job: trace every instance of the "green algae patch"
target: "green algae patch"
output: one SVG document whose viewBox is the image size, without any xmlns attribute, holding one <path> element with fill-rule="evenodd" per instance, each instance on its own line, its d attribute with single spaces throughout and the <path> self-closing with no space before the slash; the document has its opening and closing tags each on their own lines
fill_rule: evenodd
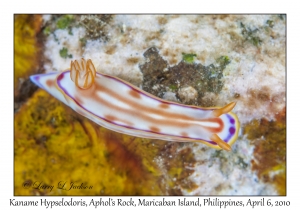
<svg viewBox="0 0 300 210">
<path fill-rule="evenodd" d="M 226 67 L 226 64 L 227 66 L 230 62 L 230 58 L 227 56 L 222 56 L 220 57 L 215 61 L 221 65 L 221 66 Z"/>
<path fill-rule="evenodd" d="M 58 29 L 65 29 L 70 26 L 70 25 L 74 20 L 74 16 L 72 15 L 64 15 L 62 16 L 57 20 L 56 25 Z"/>
<path fill-rule="evenodd" d="M 44 28 L 43 33 L 43 34 L 47 36 L 50 35 L 51 31 L 50 27 L 48 26 Z"/>
<path fill-rule="evenodd" d="M 173 91 L 176 91 L 178 89 L 177 85 L 172 84 L 168 87 Z"/>
<path fill-rule="evenodd" d="M 242 29 L 242 35 L 243 35 L 245 40 L 250 42 L 251 43 L 255 46 L 257 47 L 261 45 L 262 43 L 262 41 L 257 34 L 259 30 L 260 29 L 256 29 L 252 30 L 244 25 L 242 22 L 240 25 Z"/>
<path fill-rule="evenodd" d="M 188 63 L 193 63 L 194 61 L 194 57 L 198 56 L 195 54 L 190 54 L 182 53 L 183 58 L 183 62 L 184 61 Z"/>
<path fill-rule="evenodd" d="M 59 53 L 61 57 L 66 59 L 67 58 L 72 58 L 73 57 L 72 54 L 68 54 L 68 49 L 64 47 L 59 51 Z"/>
<path fill-rule="evenodd" d="M 276 121 L 269 121 L 265 119 L 257 120 L 252 121 L 244 127 L 244 132 L 247 136 L 251 143 L 255 145 L 254 154 L 254 158 L 251 162 L 252 166 L 252 170 L 256 171 L 259 178 L 268 183 L 274 184 L 276 186 L 279 195 L 286 195 L 286 111 L 284 108 L 281 112 L 276 115 Z"/>
</svg>

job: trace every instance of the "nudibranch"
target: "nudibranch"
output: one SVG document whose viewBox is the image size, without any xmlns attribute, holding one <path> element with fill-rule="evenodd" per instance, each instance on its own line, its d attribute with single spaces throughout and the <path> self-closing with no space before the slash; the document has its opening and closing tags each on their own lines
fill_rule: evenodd
<svg viewBox="0 0 300 210">
<path fill-rule="evenodd" d="M 114 131 L 138 137 L 172 141 L 189 142 L 200 142 L 217 149 L 231 150 L 231 146 L 237 139 L 240 126 L 237 116 L 231 112 L 235 105 L 235 101 L 223 107 L 206 107 L 206 108 L 191 106 L 163 100 L 148 93 L 118 78 L 97 72 L 91 60 L 86 61 L 82 57 L 81 61 L 71 61 L 70 69 L 62 72 L 55 72 L 44 74 L 34 75 L 30 77 L 33 82 L 41 88 L 45 90 L 80 114 L 88 118 L 98 124 Z"/>
</svg>

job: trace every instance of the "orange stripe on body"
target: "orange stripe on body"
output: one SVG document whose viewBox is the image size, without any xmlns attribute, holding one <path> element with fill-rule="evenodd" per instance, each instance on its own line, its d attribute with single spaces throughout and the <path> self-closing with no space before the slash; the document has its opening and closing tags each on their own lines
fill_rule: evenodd
<svg viewBox="0 0 300 210">
<path fill-rule="evenodd" d="M 77 90 L 80 96 L 94 100 L 103 105 L 109 107 L 117 112 L 130 115 L 141 119 L 145 121 L 150 125 L 166 126 L 172 126 L 178 128 L 184 128 L 188 127 L 192 125 L 191 121 L 196 123 L 201 121 L 202 122 L 214 122 L 220 125 L 216 127 L 210 127 L 198 125 L 204 128 L 210 132 L 215 133 L 221 132 L 224 127 L 224 124 L 220 118 L 209 118 L 202 120 L 193 118 L 186 115 L 169 112 L 166 112 L 161 106 L 165 107 L 169 107 L 170 105 L 163 103 L 156 108 L 149 107 L 138 103 L 131 99 L 126 98 L 110 89 L 103 86 L 100 84 L 96 83 L 89 89 L 83 90 L 79 88 Z M 132 110 L 129 110 L 116 105 L 100 97 L 100 96 L 94 93 L 98 91 L 102 92 L 111 96 L 133 108 Z M 109 118 L 104 117 L 108 120 L 112 122 L 117 121 L 123 122 L 127 124 L 131 122 L 122 120 L 112 115 L 109 115 Z M 128 93 L 136 98 L 137 95 L 141 96 L 140 93 L 133 89 Z M 148 115 L 149 114 L 161 115 L 164 119 L 157 119 Z M 153 132 L 157 132 L 156 129 L 154 129 Z M 137 110 L 142 110 L 139 112 L 135 111 Z M 184 122 L 188 120 L 190 122 Z M 136 92 L 136 94 L 132 92 Z M 78 98 L 79 96 L 75 97 Z"/>
<path fill-rule="evenodd" d="M 138 99 L 142 97 L 141 96 L 139 92 L 135 91 L 132 89 L 129 91 L 129 95 L 131 95 L 133 97 Z"/>
</svg>

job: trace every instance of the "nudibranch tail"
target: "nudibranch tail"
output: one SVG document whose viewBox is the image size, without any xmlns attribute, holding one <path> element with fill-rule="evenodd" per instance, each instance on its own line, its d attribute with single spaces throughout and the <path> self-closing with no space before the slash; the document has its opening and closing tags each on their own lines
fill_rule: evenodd
<svg viewBox="0 0 300 210">
<path fill-rule="evenodd" d="M 76 86 L 82 89 L 87 89 L 91 87 L 94 82 L 96 74 L 96 71 L 94 66 L 90 59 L 86 62 L 82 57 L 81 62 L 81 66 L 76 59 L 73 63 L 73 61 L 71 61 L 70 72 L 70 76 L 72 81 L 75 82 Z"/>
<path fill-rule="evenodd" d="M 232 102 L 228 104 L 221 108 L 217 109 L 214 110 L 213 113 L 214 116 L 217 117 L 222 116 L 220 115 L 225 114 L 229 112 L 235 107 L 236 103 L 237 102 Z"/>
</svg>

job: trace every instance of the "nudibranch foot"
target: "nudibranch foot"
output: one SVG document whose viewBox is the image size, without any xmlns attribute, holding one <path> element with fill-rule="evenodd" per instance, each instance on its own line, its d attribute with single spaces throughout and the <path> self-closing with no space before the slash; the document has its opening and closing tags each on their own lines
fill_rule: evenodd
<svg viewBox="0 0 300 210">
<path fill-rule="evenodd" d="M 227 151 L 230 151 L 231 150 L 231 146 L 222 140 L 217 134 L 213 134 L 210 138 L 213 142 L 217 143 L 221 148 Z"/>
<path fill-rule="evenodd" d="M 231 146 L 236 140 L 238 136 L 240 125 L 237 116 L 231 111 L 237 103 L 233 102 L 221 108 L 219 107 L 196 107 L 163 100 L 140 89 L 127 82 L 115 77 L 97 72 L 91 60 L 86 60 L 82 59 L 78 61 L 72 61 L 70 65 L 70 69 L 62 72 L 55 72 L 30 76 L 31 80 L 36 84 L 70 107 L 78 113 L 88 118 L 101 126 L 108 128 L 117 132 L 144 138 L 184 142 L 201 142 L 213 148 L 218 149 L 231 150 Z"/>
</svg>

